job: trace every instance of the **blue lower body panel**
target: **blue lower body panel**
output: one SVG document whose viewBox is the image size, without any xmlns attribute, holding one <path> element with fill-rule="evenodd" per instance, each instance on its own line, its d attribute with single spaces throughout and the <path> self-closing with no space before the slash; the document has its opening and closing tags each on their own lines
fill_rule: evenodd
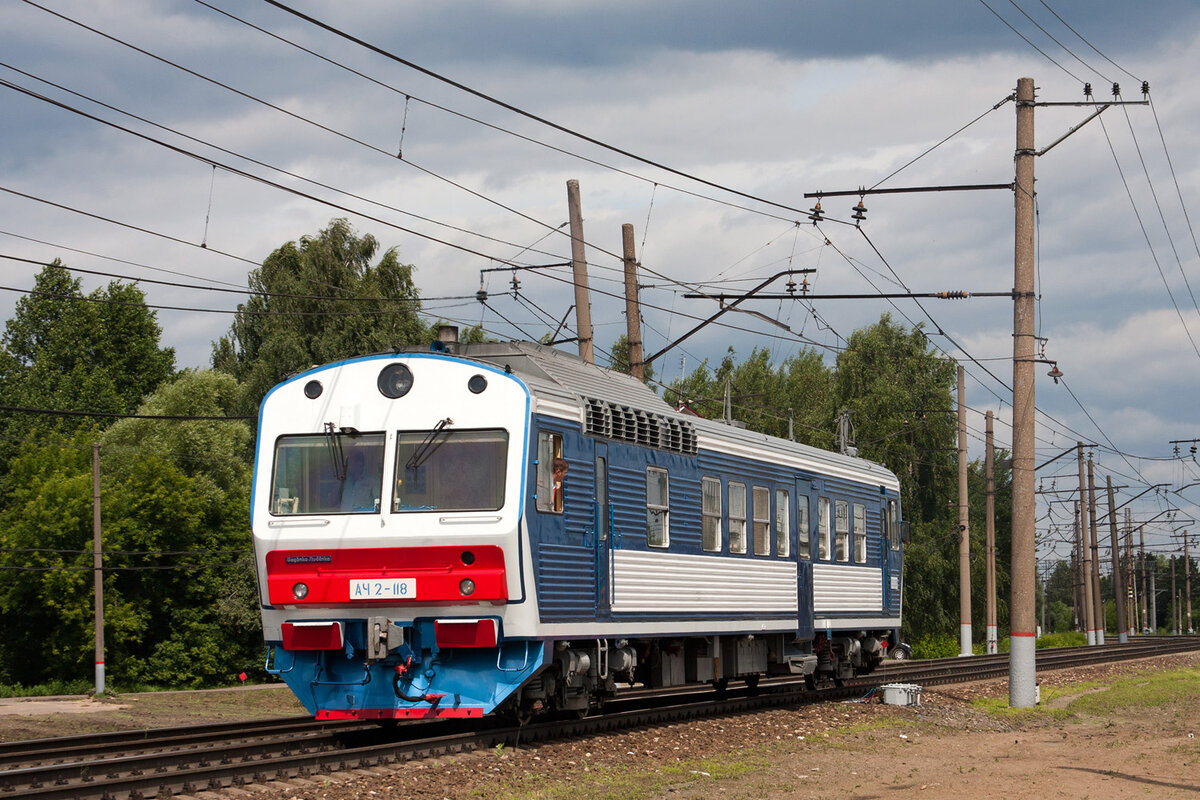
<svg viewBox="0 0 1200 800">
<path fill-rule="evenodd" d="M 376 720 L 481 717 L 492 713 L 547 663 L 547 644 L 534 640 L 501 641 L 497 646 L 437 648 L 432 625 L 417 624 L 409 629 L 406 642 L 390 652 L 386 658 L 368 662 L 361 644 L 362 620 L 343 621 L 347 634 L 344 650 L 287 650 L 279 643 L 271 643 L 267 671 L 280 677 L 316 719 L 372 719 Z"/>
</svg>

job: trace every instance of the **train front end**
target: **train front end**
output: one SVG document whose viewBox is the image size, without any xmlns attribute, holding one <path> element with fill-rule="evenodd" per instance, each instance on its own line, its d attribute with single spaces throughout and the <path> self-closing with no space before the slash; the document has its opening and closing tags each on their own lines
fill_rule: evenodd
<svg viewBox="0 0 1200 800">
<path fill-rule="evenodd" d="M 544 664 L 542 649 L 527 641 L 505 640 L 523 600 L 521 527 L 524 469 L 528 446 L 529 394 L 524 384 L 503 370 L 432 352 L 364 357 L 310 370 L 272 389 L 261 405 L 251 514 L 269 672 L 279 675 L 317 719 L 391 719 L 481 716 L 490 712 Z"/>
</svg>

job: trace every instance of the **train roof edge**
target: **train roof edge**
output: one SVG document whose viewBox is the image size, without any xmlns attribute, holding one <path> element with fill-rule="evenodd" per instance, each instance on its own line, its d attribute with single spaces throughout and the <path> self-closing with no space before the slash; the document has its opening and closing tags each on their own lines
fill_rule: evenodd
<svg viewBox="0 0 1200 800">
<path fill-rule="evenodd" d="M 892 486 L 898 486 L 898 478 L 887 468 L 875 462 L 795 442 L 678 410 L 640 381 L 630 375 L 583 361 L 579 356 L 542 344 L 524 341 L 474 343 L 452 342 L 440 354 L 480 362 L 510 372 L 525 382 L 536 395 L 556 397 L 576 405 L 590 399 L 608 402 L 648 411 L 692 424 L 700 432 L 720 439 L 736 441 L 748 446 L 794 452 L 798 449 L 824 461 L 868 472 Z M 430 353 L 429 347 L 407 346 L 396 349 L 402 354 Z"/>
</svg>

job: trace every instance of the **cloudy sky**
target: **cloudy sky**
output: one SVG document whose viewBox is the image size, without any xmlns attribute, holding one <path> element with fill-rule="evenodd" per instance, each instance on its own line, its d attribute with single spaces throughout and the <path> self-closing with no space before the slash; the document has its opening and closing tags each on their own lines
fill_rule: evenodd
<svg viewBox="0 0 1200 800">
<path fill-rule="evenodd" d="M 1151 105 L 1113 106 L 1037 161 L 1039 334 L 1065 377 L 1056 385 L 1038 368 L 1039 464 L 1081 440 L 1094 444 L 1098 474 L 1112 476 L 1124 500 L 1159 482 L 1178 488 L 1200 479 L 1188 442 L 1177 459 L 1170 441 L 1200 436 L 1195 413 L 1200 376 L 1200 255 L 1190 218 L 1200 219 L 1200 99 L 1188 80 L 1200 58 L 1200 7 L 1185 0 L 1127 3 L 1072 0 L 865 0 L 853 4 L 797 2 L 355 2 L 228 0 L 7 0 L 0 8 L 0 285 L 0 312 L 7 317 L 38 268 L 17 259 L 52 260 L 110 275 L 208 288 L 142 283 L 158 313 L 166 344 L 176 348 L 179 367 L 203 367 L 237 304 L 248 271 L 274 249 L 344 216 L 413 265 L 424 296 L 430 317 L 480 325 L 500 337 L 536 338 L 554 329 L 573 301 L 567 269 L 522 271 L 516 298 L 501 264 L 551 264 L 568 259 L 566 180 L 580 181 L 599 362 L 624 329 L 620 225 L 633 224 L 640 262 L 646 350 L 656 352 L 717 310 L 714 301 L 684 298 L 696 289 L 740 293 L 783 269 L 806 269 L 815 294 L 1011 290 L 1014 203 L 1010 190 L 868 195 L 861 229 L 849 217 L 857 197 L 825 198 L 826 222 L 811 225 L 805 193 L 1012 182 L 1015 108 L 1009 99 L 1020 76 L 1034 77 L 1043 102 L 1078 102 L 1089 82 L 1096 100 L 1141 101 L 1148 81 Z M 661 378 L 765 346 L 778 360 L 813 346 L 832 359 L 848 334 L 887 313 L 906 325 L 923 324 L 933 345 L 966 363 L 972 457 L 981 455 L 984 410 L 997 412 L 997 444 L 1009 447 L 1012 305 L 1009 299 L 756 301 L 744 305 L 759 315 L 728 314 L 655 362 Z M 1171 548 L 1173 530 L 1200 516 L 1199 488 L 1149 493 L 1130 505 L 1138 522 L 1178 505 L 1176 521 L 1154 520 L 1151 544 Z M 1084 120 L 1092 109 L 1063 105 L 1037 109 L 1037 145 L 1044 148 Z M 1046 494 L 1039 513 L 1045 553 L 1062 552 L 1071 510 Z M 1072 460 L 1063 458 L 1039 473 L 1045 489 L 1077 485 Z M 79 273 L 88 290 L 111 278 Z M 486 308 L 472 298 L 481 284 L 490 294 Z"/>
</svg>

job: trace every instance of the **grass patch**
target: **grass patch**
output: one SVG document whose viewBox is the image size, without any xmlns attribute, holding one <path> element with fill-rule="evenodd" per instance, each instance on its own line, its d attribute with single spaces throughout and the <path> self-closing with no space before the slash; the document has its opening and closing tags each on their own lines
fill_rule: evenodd
<svg viewBox="0 0 1200 800">
<path fill-rule="evenodd" d="M 1140 673 L 1122 677 L 1115 680 L 1107 691 L 1084 695 L 1071 701 L 1068 707 L 1072 712 L 1098 715 L 1137 708 L 1160 707 L 1177 703 L 1194 704 L 1200 693 L 1200 669 L 1182 669 L 1166 672 Z"/>
<path fill-rule="evenodd" d="M 670 763 L 654 770 L 584 764 L 570 777 L 529 774 L 518 779 L 508 778 L 502 787 L 480 787 L 473 792 L 474 796 L 506 800 L 638 800 L 663 794 L 671 787 L 704 783 L 743 776 L 748 773 L 768 768 L 771 762 L 761 753 L 747 751 L 742 753 Z"/>
<path fill-rule="evenodd" d="M 0 685 L 0 698 L 33 697 L 55 696 L 86 695 L 93 691 L 95 683 L 85 680 L 78 680 L 74 681 L 56 681 L 28 686 L 18 684 Z"/>
</svg>

